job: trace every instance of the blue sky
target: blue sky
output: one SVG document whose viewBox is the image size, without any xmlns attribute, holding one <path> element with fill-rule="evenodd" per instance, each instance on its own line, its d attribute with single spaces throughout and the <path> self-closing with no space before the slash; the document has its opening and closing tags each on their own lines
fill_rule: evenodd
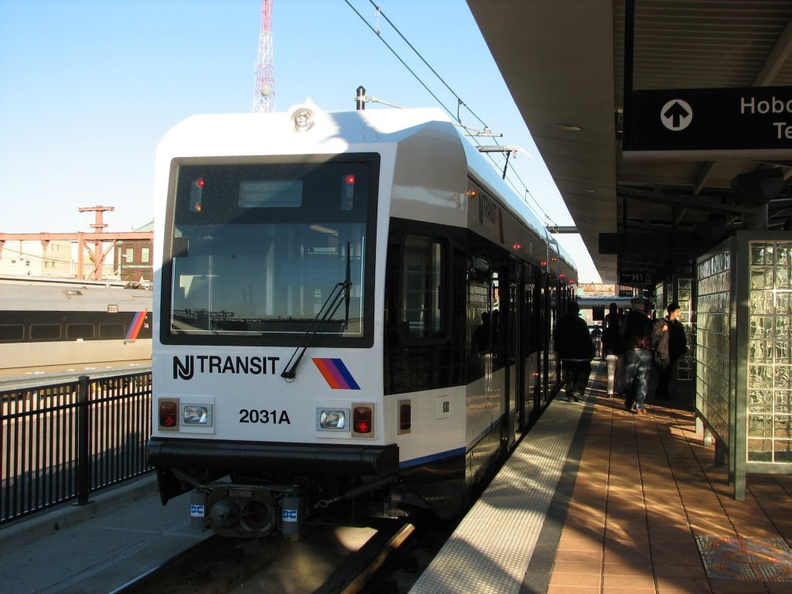
<svg viewBox="0 0 792 594">
<path fill-rule="evenodd" d="M 154 154 L 158 141 L 169 128 L 194 113 L 251 112 L 260 25 L 260 0 L 0 0 L 0 168 L 2 212 L 0 232 L 88 232 L 93 213 L 79 214 L 78 208 L 102 204 L 116 207 L 104 217 L 110 231 L 132 230 L 152 219 Z M 521 181 L 552 224 L 566 225 L 572 222 L 476 26 L 464 0 L 377 0 L 382 12 L 378 19 L 373 4 L 364 0 L 273 0 L 273 43 L 276 110 L 284 110 L 309 98 L 325 111 L 354 110 L 355 89 L 362 84 L 370 96 L 405 107 L 443 106 L 456 114 L 457 97 L 463 101 L 462 121 L 475 128 L 484 127 L 479 118 L 493 131 L 504 134 L 497 142 L 527 150 L 511 160 Z M 579 238 L 561 235 L 560 241 L 577 262 L 582 282 L 599 280 Z M 432 92 L 427 91 L 382 42 L 386 40 Z M 401 39 L 401 33 L 443 80 L 439 80 Z M 380 28 L 380 38 L 368 27 Z M 385 108 L 370 103 L 366 109 Z"/>
</svg>

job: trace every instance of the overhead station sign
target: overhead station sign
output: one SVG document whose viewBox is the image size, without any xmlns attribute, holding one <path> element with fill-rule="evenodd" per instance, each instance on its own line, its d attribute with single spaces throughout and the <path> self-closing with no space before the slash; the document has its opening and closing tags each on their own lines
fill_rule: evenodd
<svg viewBox="0 0 792 594">
<path fill-rule="evenodd" d="M 631 105 L 625 105 L 623 144 L 623 151 L 777 151 L 792 150 L 792 87 L 749 87 L 751 88 L 633 91 Z"/>
</svg>

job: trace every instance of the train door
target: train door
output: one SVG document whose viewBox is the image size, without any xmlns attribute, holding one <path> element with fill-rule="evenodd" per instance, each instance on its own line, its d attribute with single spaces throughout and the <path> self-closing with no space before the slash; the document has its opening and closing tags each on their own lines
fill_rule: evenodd
<svg viewBox="0 0 792 594">
<path fill-rule="evenodd" d="M 542 352 L 542 372 L 544 380 L 542 392 L 540 397 L 542 408 L 549 400 L 551 395 L 554 391 L 556 386 L 558 375 L 558 365 L 554 353 L 554 343 L 553 330 L 555 326 L 555 318 L 553 306 L 554 301 L 552 287 L 549 275 L 543 275 L 542 281 L 541 308 L 543 313 L 542 322 L 542 332 L 546 338 Z"/>
<path fill-rule="evenodd" d="M 540 411 L 540 392 L 542 385 L 541 365 L 542 361 L 541 353 L 543 348 L 543 335 L 541 331 L 541 289 L 539 281 L 540 277 L 538 271 L 529 265 L 525 263 L 522 276 L 520 313 L 521 317 L 521 339 L 522 365 L 521 398 L 518 407 L 520 414 L 520 426 L 523 431 L 537 418 Z"/>
<path fill-rule="evenodd" d="M 493 297 L 493 306 L 491 320 L 491 343 L 490 366 L 485 376 L 485 388 L 487 407 L 490 413 L 491 438 L 497 441 L 497 446 L 503 451 L 513 439 L 511 413 L 514 409 L 511 393 L 512 347 L 512 319 L 510 289 L 510 263 L 505 257 L 492 257 L 491 289 Z"/>
<path fill-rule="evenodd" d="M 505 301 L 502 305 L 506 314 L 506 345 L 505 362 L 506 360 L 504 395 L 504 442 L 509 447 L 513 444 L 519 431 L 522 418 L 521 410 L 523 401 L 522 392 L 524 367 L 521 336 L 522 332 L 521 303 L 522 267 L 519 261 L 510 258 L 508 265 Z"/>
<path fill-rule="evenodd" d="M 468 276 L 467 293 L 467 320 L 469 341 L 467 375 L 468 396 L 467 401 L 467 424 L 471 435 L 483 437 L 473 446 L 479 454 L 471 461 L 486 461 L 496 455 L 502 442 L 500 432 L 496 427 L 501 414 L 502 392 L 502 374 L 499 370 L 501 350 L 499 283 L 502 276 L 500 267 L 490 253 L 482 250 L 471 257 L 471 269 Z"/>
</svg>

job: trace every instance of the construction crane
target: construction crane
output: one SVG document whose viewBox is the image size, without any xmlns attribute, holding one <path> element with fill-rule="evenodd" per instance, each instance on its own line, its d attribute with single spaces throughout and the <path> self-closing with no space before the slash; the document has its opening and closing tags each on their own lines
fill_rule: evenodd
<svg viewBox="0 0 792 594">
<path fill-rule="evenodd" d="M 253 107 L 253 112 L 270 112 L 275 110 L 274 75 L 272 40 L 272 4 L 274 0 L 262 0 L 261 9 L 261 22 L 256 71 Z"/>
</svg>

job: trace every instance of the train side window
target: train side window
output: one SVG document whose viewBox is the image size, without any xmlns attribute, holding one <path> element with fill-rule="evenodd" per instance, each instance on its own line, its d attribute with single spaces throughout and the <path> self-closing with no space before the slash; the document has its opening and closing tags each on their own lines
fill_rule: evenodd
<svg viewBox="0 0 792 594">
<path fill-rule="evenodd" d="M 404 339 L 411 340 L 441 339 L 445 336 L 447 329 L 447 302 L 446 261 L 447 245 L 442 239 L 418 235 L 408 235 L 404 242 L 401 275 L 400 329 Z"/>
<path fill-rule="evenodd" d="M 20 324 L 0 324 L 0 342 L 9 341 L 22 341 L 24 338 L 24 327 Z"/>
<path fill-rule="evenodd" d="M 90 338 L 94 338 L 94 326 L 90 323 L 72 323 L 66 325 L 66 338 L 71 339 Z"/>
<path fill-rule="evenodd" d="M 104 323 L 99 325 L 99 334 L 100 338 L 123 338 L 125 335 L 125 328 L 123 324 L 117 323 Z"/>
<path fill-rule="evenodd" d="M 57 324 L 32 324 L 30 328 L 30 340 L 57 340 L 61 338 L 61 327 Z"/>
</svg>

